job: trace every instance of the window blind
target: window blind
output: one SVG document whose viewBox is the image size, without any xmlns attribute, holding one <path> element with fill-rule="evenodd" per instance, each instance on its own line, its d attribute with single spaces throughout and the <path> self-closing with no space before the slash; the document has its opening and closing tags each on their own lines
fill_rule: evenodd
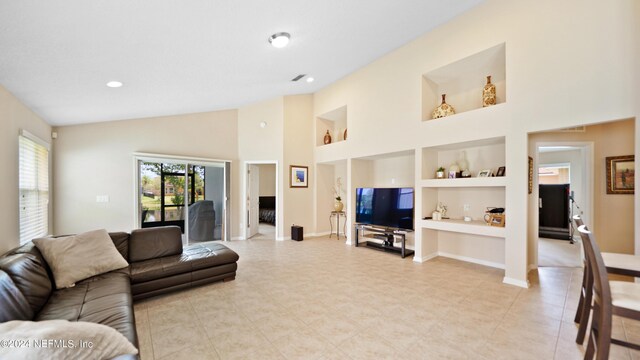
<svg viewBox="0 0 640 360">
<path fill-rule="evenodd" d="M 35 238 L 41 237 L 48 234 L 49 175 L 49 148 L 28 137 L 28 133 L 24 132 L 19 137 L 19 210 L 20 244 L 23 244 Z"/>
</svg>

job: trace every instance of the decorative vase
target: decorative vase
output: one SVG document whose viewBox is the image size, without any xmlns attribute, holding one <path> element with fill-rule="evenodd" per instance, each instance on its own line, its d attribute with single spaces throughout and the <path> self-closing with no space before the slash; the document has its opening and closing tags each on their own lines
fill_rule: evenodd
<svg viewBox="0 0 640 360">
<path fill-rule="evenodd" d="M 444 177 L 444 171 L 437 171 L 436 174 L 436 178 L 439 179 L 443 179 Z"/>
<path fill-rule="evenodd" d="M 457 164 L 459 167 L 459 168 L 461 171 L 468 170 L 469 167 L 468 162 L 466 159 L 466 151 L 462 150 L 464 151 L 461 151 L 460 158 L 457 162 Z"/>
<path fill-rule="evenodd" d="M 432 118 L 435 119 L 444 117 L 455 114 L 455 110 L 454 109 L 451 105 L 447 104 L 445 100 L 446 94 L 442 94 L 442 102 L 432 113 Z"/>
<path fill-rule="evenodd" d="M 491 76 L 487 76 L 487 82 L 483 90 L 483 107 L 486 107 L 491 106 L 496 104 L 496 90 L 495 85 L 491 83 Z"/>
<path fill-rule="evenodd" d="M 329 130 L 327 130 L 325 135 L 324 136 L 324 142 L 325 146 L 326 144 L 330 144 L 332 142 L 332 138 L 329 132 Z"/>
<path fill-rule="evenodd" d="M 344 206 L 342 202 L 340 200 L 336 200 L 334 203 L 334 210 L 338 212 L 342 211 Z"/>
</svg>

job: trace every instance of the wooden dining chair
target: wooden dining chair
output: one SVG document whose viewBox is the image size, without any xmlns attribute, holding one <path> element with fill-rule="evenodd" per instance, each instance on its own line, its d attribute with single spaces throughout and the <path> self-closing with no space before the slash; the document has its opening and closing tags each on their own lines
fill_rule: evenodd
<svg viewBox="0 0 640 360">
<path fill-rule="evenodd" d="M 582 224 L 578 229 L 585 248 L 589 271 L 592 279 L 592 295 L 593 303 L 590 307 L 592 312 L 591 323 L 589 331 L 589 337 L 584 359 L 593 359 L 594 355 L 597 360 L 608 359 L 610 345 L 614 344 L 634 349 L 640 351 L 640 345 L 623 340 L 612 338 L 612 315 L 640 321 L 640 284 L 622 281 L 609 281 L 608 274 L 602 255 L 592 233 L 588 230 L 586 226 Z M 582 319 L 584 323 L 588 323 L 588 315 Z"/>
<path fill-rule="evenodd" d="M 596 360 L 601 360 L 608 359 L 611 342 L 612 318 L 612 300 L 608 277 L 604 262 L 590 233 L 584 224 L 578 227 L 583 244 L 587 265 L 585 271 L 590 272 L 588 277 L 592 280 L 590 292 L 593 294 L 593 305 L 590 301 L 585 303 L 586 307 L 591 308 L 592 312 L 591 326 L 589 330 L 589 336 L 588 343 L 584 358 L 585 360 L 590 359 L 595 355 Z M 581 325 L 588 322 L 588 316 L 583 316 Z M 585 300 L 591 296 L 585 296 Z"/>
<path fill-rule="evenodd" d="M 577 343 L 582 344 L 586 333 L 590 310 L 590 305 L 592 300 L 591 293 L 593 279 L 589 279 L 588 263 L 586 257 L 585 244 L 583 240 L 583 248 L 585 255 L 584 270 L 580 297 L 574 321 L 580 324 L 576 338 Z M 640 277 L 640 256 L 627 254 L 613 253 L 601 253 L 607 273 L 627 276 Z M 584 224 L 579 215 L 577 215 L 572 218 L 578 229 Z M 581 322 L 583 318 L 587 318 L 585 322 Z"/>
</svg>

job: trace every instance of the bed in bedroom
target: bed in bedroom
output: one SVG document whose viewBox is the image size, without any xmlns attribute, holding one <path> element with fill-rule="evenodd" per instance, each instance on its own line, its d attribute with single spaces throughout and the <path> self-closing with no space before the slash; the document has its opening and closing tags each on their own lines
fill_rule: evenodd
<svg viewBox="0 0 640 360">
<path fill-rule="evenodd" d="M 259 223 L 267 223 L 275 226 L 276 210 L 276 200 L 275 196 L 259 196 Z"/>
</svg>

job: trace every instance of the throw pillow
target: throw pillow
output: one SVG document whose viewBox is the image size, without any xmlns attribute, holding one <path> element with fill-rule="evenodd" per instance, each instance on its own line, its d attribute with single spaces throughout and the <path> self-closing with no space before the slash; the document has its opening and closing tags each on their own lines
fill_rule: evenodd
<svg viewBox="0 0 640 360">
<path fill-rule="evenodd" d="M 3 344 L 0 348 L 0 359 L 109 359 L 126 354 L 137 354 L 138 350 L 132 345 L 126 337 L 113 328 L 100 324 L 80 321 L 76 322 L 70 322 L 66 320 L 28 321 L 14 320 L 0 324 L 0 332 Z"/>
<path fill-rule="evenodd" d="M 52 271 L 57 289 L 65 288 L 74 286 L 76 282 L 97 275 L 129 266 L 127 262 L 117 250 L 106 230 L 102 229 L 76 235 L 56 238 L 46 238 L 34 239 L 33 241 L 42 254 Z"/>
</svg>

